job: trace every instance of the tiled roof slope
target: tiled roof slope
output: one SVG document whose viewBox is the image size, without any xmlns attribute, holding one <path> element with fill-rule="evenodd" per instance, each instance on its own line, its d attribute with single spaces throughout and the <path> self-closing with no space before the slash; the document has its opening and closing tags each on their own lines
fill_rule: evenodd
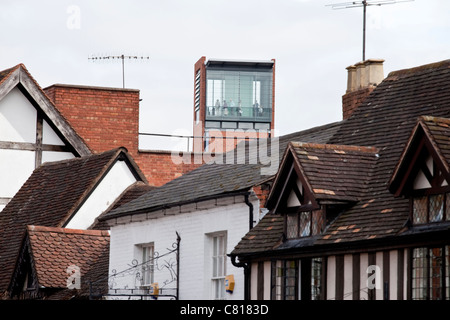
<svg viewBox="0 0 450 320">
<path fill-rule="evenodd" d="M 347 120 L 342 123 L 337 132 L 327 143 L 343 145 L 372 146 L 379 149 L 379 158 L 372 171 L 373 176 L 368 182 L 367 191 L 357 204 L 340 215 L 329 227 L 315 243 L 320 244 L 331 244 L 348 241 L 364 240 L 394 236 L 406 224 L 409 214 L 409 199 L 395 198 L 388 190 L 389 181 L 401 154 L 415 125 L 421 116 L 428 116 L 450 118 L 450 60 L 439 62 L 410 69 L 391 72 Z M 245 255 L 255 253 L 252 239 L 259 239 L 267 237 L 266 230 L 256 225 L 242 240 L 234 250 L 233 254 Z M 279 241 L 275 241 L 271 244 L 274 250 L 277 246 Z M 272 215 L 266 215 L 263 220 L 272 219 Z M 270 237 L 276 238 L 269 230 Z M 281 239 L 281 233 L 277 239 Z M 269 243 L 264 246 L 270 247 Z"/>
<path fill-rule="evenodd" d="M 291 146 L 296 155 L 304 175 L 311 187 L 316 200 L 328 199 L 328 200 L 351 201 L 357 201 L 361 196 L 365 189 L 365 185 L 378 158 L 378 150 L 375 148 L 367 147 L 336 145 L 292 142 Z"/>
<path fill-rule="evenodd" d="M 368 185 L 369 191 L 364 198 L 355 206 L 341 215 L 337 220 L 327 231 L 318 243 L 327 243 L 371 239 L 395 235 L 406 224 L 409 214 L 409 199 L 395 198 L 388 190 L 390 178 L 403 151 L 410 135 L 420 116 L 429 116 L 450 118 L 450 60 L 409 69 L 391 72 L 346 122 L 329 143 L 349 144 L 379 147 L 379 158 L 373 172 L 373 176 Z"/>
<path fill-rule="evenodd" d="M 447 172 L 450 172 L 450 119 L 446 118 L 433 117 L 429 116 L 420 117 L 420 121 L 423 125 L 424 130 L 426 131 L 432 143 L 436 145 L 435 150 L 439 151 L 442 161 L 442 163 L 446 166 Z"/>
<path fill-rule="evenodd" d="M 38 225 L 50 227 L 61 227 L 82 202 L 101 177 L 101 173 L 108 169 L 108 165 L 124 150 L 120 148 L 99 154 L 55 162 L 46 163 L 37 168 L 0 214 L 0 292 L 6 290 L 26 225 Z"/>
<path fill-rule="evenodd" d="M 213 196 L 217 196 L 246 190 L 265 181 L 271 177 L 260 174 L 263 164 L 225 164 L 206 164 L 178 178 L 171 181 L 164 185 L 146 193 L 137 199 L 133 200 L 122 206 L 110 211 L 99 220 L 107 219 L 138 212 L 144 211 L 148 212 L 177 205 L 201 200 Z M 334 134 L 339 127 L 340 123 L 332 123 L 332 124 L 283 136 L 279 138 L 279 158 L 283 155 L 284 149 L 291 138 L 295 137 L 300 138 L 304 141 L 318 140 L 322 141 L 327 140 Z"/>
<path fill-rule="evenodd" d="M 83 284 L 85 294 L 86 292 L 86 283 L 90 281 L 95 282 L 105 279 L 107 280 L 107 275 L 109 256 L 109 245 L 110 239 L 108 231 L 88 230 L 80 230 L 35 226 L 28 226 L 27 228 L 31 249 L 32 259 L 38 280 L 38 285 L 47 288 L 67 288 L 67 280 L 69 276 L 67 272 L 68 267 L 72 266 L 76 266 L 80 268 L 80 284 Z"/>
</svg>

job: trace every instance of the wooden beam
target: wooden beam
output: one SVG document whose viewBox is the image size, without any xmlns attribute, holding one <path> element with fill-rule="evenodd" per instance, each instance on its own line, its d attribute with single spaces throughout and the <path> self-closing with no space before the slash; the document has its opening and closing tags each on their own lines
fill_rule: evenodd
<svg viewBox="0 0 450 320">
<path fill-rule="evenodd" d="M 41 112 L 38 110 L 37 114 L 36 127 L 36 142 L 35 163 L 35 168 L 38 168 L 42 163 L 42 157 L 43 127 L 43 120 Z"/>
<path fill-rule="evenodd" d="M 20 73 L 19 69 L 17 69 L 1 84 L 0 89 L 0 100 L 2 100 L 12 89 L 16 87 L 19 82 L 19 73 Z"/>
<path fill-rule="evenodd" d="M 80 156 L 88 155 L 92 154 L 88 147 L 69 124 L 66 121 L 52 103 L 34 81 L 24 70 L 20 69 L 20 83 L 25 90 L 27 94 L 31 97 L 44 113 L 73 147 Z"/>
</svg>

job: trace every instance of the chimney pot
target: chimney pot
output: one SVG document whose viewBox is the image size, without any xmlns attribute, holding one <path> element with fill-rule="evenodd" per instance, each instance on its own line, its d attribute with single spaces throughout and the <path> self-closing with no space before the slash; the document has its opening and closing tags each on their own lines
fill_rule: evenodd
<svg viewBox="0 0 450 320">
<path fill-rule="evenodd" d="M 383 68 L 384 59 L 370 59 L 360 62 L 359 62 L 346 68 L 348 72 L 347 87 L 346 93 L 343 97 L 343 118 L 345 119 L 349 118 L 354 111 L 370 94 L 377 85 L 384 79 Z"/>
<path fill-rule="evenodd" d="M 356 66 L 352 65 L 346 68 L 348 70 L 347 89 L 346 93 L 356 90 Z"/>
</svg>

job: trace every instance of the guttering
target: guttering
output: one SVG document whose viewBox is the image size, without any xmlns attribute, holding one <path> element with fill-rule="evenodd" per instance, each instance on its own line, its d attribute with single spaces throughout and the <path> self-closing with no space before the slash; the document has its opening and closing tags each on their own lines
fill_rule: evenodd
<svg viewBox="0 0 450 320">
<path fill-rule="evenodd" d="M 250 264 L 245 262 L 237 262 L 236 260 L 237 256 L 229 254 L 228 256 L 230 257 L 232 265 L 238 268 L 243 268 L 244 270 L 244 300 L 250 300 Z"/>
</svg>

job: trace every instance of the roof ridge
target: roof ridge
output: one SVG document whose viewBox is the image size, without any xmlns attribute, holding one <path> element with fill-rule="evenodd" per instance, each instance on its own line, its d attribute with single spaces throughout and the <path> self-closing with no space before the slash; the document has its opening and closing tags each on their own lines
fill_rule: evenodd
<svg viewBox="0 0 450 320">
<path fill-rule="evenodd" d="M 105 236 L 109 237 L 109 233 L 107 230 L 81 229 L 76 229 L 57 227 L 35 226 L 37 225 L 28 225 L 27 228 L 28 232 L 45 232 L 49 233 L 51 232 L 55 233 L 72 234 L 77 234 L 91 236 Z"/>
<path fill-rule="evenodd" d="M 295 147 L 304 148 L 308 148 L 321 149 L 339 151 L 348 151 L 368 153 L 378 153 L 379 149 L 375 147 L 365 146 L 348 145 L 328 144 L 308 143 L 293 141 L 289 142 Z"/>
<path fill-rule="evenodd" d="M 450 118 L 431 116 L 424 115 L 419 117 L 419 121 L 424 122 L 428 122 L 441 123 L 450 124 Z"/>
<path fill-rule="evenodd" d="M 420 66 L 393 71 L 389 73 L 387 78 L 392 77 L 399 76 L 403 76 L 410 75 L 415 73 L 433 69 L 448 68 L 450 68 L 450 59 L 449 59 L 438 62 L 431 63 Z"/>
<path fill-rule="evenodd" d="M 118 147 L 98 153 L 94 153 L 92 154 L 79 157 L 75 157 L 70 159 L 66 159 L 55 161 L 47 162 L 43 163 L 40 167 L 54 166 L 66 163 L 82 161 L 86 160 L 88 158 L 93 158 L 103 156 L 109 153 L 114 154 L 118 153 L 121 150 L 125 152 L 129 152 L 128 151 L 125 147 Z"/>
</svg>

